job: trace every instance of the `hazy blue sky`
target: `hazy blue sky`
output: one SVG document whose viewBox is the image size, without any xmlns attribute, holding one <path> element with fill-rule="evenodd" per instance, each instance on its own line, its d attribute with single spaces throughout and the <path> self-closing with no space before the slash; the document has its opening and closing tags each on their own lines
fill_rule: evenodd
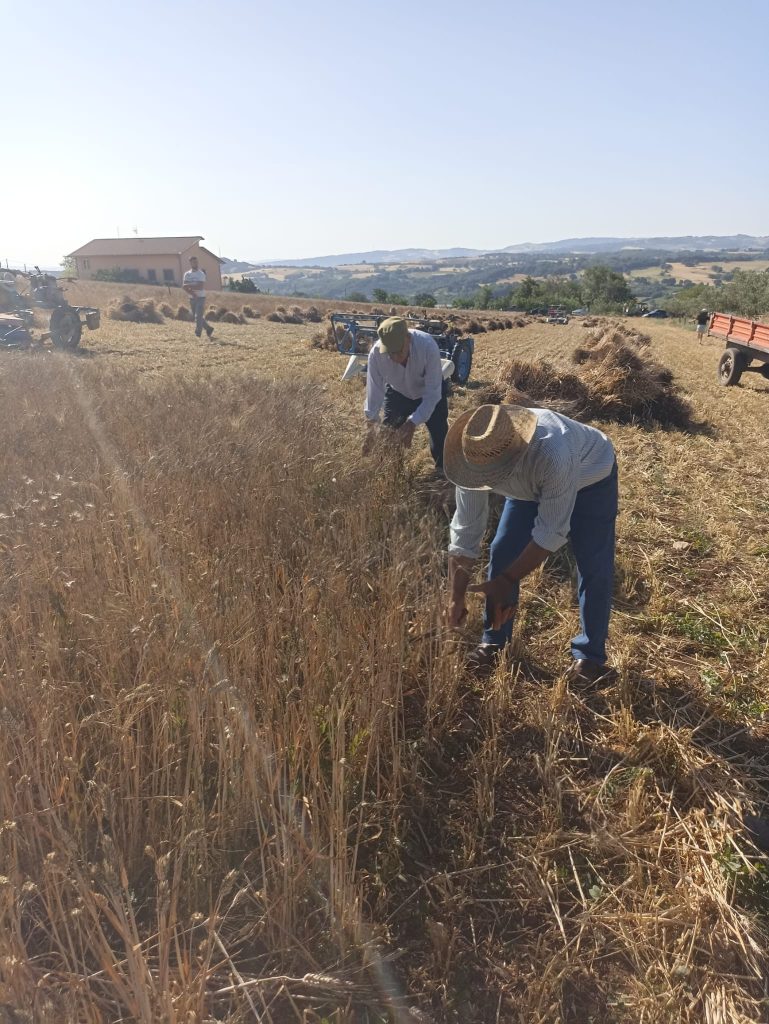
<svg viewBox="0 0 769 1024">
<path fill-rule="evenodd" d="M 234 258 L 298 257 L 377 248 L 469 246 L 487 248 L 573 236 L 769 232 L 767 88 L 768 0 L 538 0 L 478 0 L 472 3 L 433 0 L 248 2 L 38 0 L 30 7 L 0 0 L 4 45 L 3 164 L 0 185 L 0 258 L 50 264 L 93 237 L 121 235 L 203 234 L 212 250 Z"/>
</svg>

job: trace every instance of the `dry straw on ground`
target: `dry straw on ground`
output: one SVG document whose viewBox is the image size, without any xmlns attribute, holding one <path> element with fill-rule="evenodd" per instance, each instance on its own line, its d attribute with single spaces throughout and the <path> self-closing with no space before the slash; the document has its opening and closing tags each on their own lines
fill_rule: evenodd
<svg viewBox="0 0 769 1024">
<path fill-rule="evenodd" d="M 502 367 L 493 385 L 480 394 L 483 400 L 512 402 L 527 405 L 544 405 L 581 418 L 593 418 L 618 422 L 655 423 L 684 429 L 692 423 L 692 408 L 674 382 L 671 371 L 652 358 L 647 351 L 649 337 L 631 329 L 614 327 L 597 331 L 584 345 L 574 349 L 573 360 L 580 369 L 573 372 L 558 369 L 543 359 L 531 364 L 514 358 Z"/>
<path fill-rule="evenodd" d="M 162 323 L 165 318 L 152 299 L 135 300 L 127 295 L 120 300 L 114 300 L 108 308 L 107 314 L 110 319 L 141 324 L 139 323 L 155 324 Z"/>
<path fill-rule="evenodd" d="M 525 586 L 509 661 L 481 686 L 463 672 L 462 655 L 480 629 L 480 604 L 472 602 L 468 634 L 449 639 L 441 621 L 446 519 L 426 509 L 412 461 L 361 461 L 350 423 L 360 424 L 360 389 L 338 384 L 335 361 L 299 345 L 299 329 L 260 323 L 237 330 L 247 342 L 234 348 L 190 344 L 190 327 L 170 322 L 158 328 L 106 321 L 87 360 L 59 353 L 7 354 L 0 367 L 0 475 L 0 590 L 0 1015 L 34 1024 L 219 1021 L 478 1024 L 747 1024 L 768 1019 L 769 875 L 739 824 L 744 810 L 766 814 L 769 798 L 766 608 L 765 382 L 729 390 L 705 383 L 701 351 L 681 331 L 654 325 L 672 365 L 704 403 L 718 393 L 718 437 L 614 425 L 623 491 L 611 649 L 619 680 L 598 697 L 568 691 L 561 675 L 576 622 L 571 562 L 562 554 Z M 524 353 L 580 334 L 533 324 L 514 338 Z M 511 339 L 493 334 L 479 350 L 479 373 L 491 367 L 489 348 L 505 353 Z M 176 351 L 178 369 L 152 372 Z M 297 366 L 320 381 L 303 386 Z"/>
</svg>

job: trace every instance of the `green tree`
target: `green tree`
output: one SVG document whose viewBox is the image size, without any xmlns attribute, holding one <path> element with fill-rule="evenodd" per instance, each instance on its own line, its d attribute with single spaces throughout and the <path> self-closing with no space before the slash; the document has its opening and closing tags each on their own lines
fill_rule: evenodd
<svg viewBox="0 0 769 1024">
<path fill-rule="evenodd" d="M 388 294 L 386 290 L 382 288 L 373 288 L 373 298 L 375 302 L 382 303 L 386 303 L 388 300 Z"/>
<path fill-rule="evenodd" d="M 474 299 L 475 307 L 479 309 L 488 309 L 493 297 L 493 293 L 492 289 L 487 283 L 479 287 Z"/>
<path fill-rule="evenodd" d="M 75 278 L 77 274 L 77 267 L 75 258 L 71 256 L 64 256 L 61 261 L 62 273 L 64 277 Z"/>
<path fill-rule="evenodd" d="M 348 301 L 353 302 L 366 303 L 369 301 L 367 296 L 363 292 L 359 291 L 353 291 L 348 293 L 346 297 Z"/>
<path fill-rule="evenodd" d="M 623 274 L 615 272 L 605 265 L 596 265 L 587 268 L 583 274 L 581 284 L 583 300 L 593 312 L 606 312 L 619 310 L 625 304 L 635 299 L 628 283 Z"/>
<path fill-rule="evenodd" d="M 426 308 L 434 308 L 437 304 L 437 300 L 435 296 L 430 293 L 424 292 L 419 292 L 414 297 L 414 304 Z"/>
</svg>

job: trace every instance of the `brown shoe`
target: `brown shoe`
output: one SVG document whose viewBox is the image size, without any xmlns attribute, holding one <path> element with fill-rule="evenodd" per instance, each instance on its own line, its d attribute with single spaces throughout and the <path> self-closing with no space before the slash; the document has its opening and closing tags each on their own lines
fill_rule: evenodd
<svg viewBox="0 0 769 1024">
<path fill-rule="evenodd" d="M 612 684 L 617 679 L 615 670 L 606 665 L 587 659 L 576 659 L 567 674 L 568 681 L 584 689 L 602 689 Z"/>
<path fill-rule="evenodd" d="M 497 645 L 485 643 L 480 643 L 468 656 L 466 660 L 466 666 L 471 673 L 480 678 L 487 677 L 493 673 L 502 654 L 503 648 Z"/>
</svg>

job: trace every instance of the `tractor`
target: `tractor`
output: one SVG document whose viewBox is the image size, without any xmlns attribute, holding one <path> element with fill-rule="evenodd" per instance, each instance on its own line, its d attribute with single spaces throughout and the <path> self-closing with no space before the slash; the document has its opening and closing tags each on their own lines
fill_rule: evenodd
<svg viewBox="0 0 769 1024">
<path fill-rule="evenodd" d="M 55 348 L 74 350 L 79 345 L 84 324 L 90 331 L 100 327 L 100 310 L 93 307 L 71 306 L 67 300 L 55 277 L 35 267 L 35 274 L 5 271 L 0 276 L 0 347 L 15 348 L 25 348 L 34 342 L 40 342 L 50 339 Z M 48 330 L 36 338 L 30 329 L 34 321 L 34 309 L 50 310 Z"/>
<path fill-rule="evenodd" d="M 332 313 L 331 320 L 337 348 L 340 353 L 350 357 L 342 379 L 349 380 L 361 373 L 365 373 L 368 353 L 377 340 L 377 328 L 386 315 L 366 315 L 342 313 Z M 475 341 L 470 337 L 462 338 L 456 328 L 442 320 L 408 316 L 407 321 L 409 327 L 426 332 L 434 338 L 440 351 L 444 378 L 460 385 L 466 384 L 471 372 Z"/>
</svg>

